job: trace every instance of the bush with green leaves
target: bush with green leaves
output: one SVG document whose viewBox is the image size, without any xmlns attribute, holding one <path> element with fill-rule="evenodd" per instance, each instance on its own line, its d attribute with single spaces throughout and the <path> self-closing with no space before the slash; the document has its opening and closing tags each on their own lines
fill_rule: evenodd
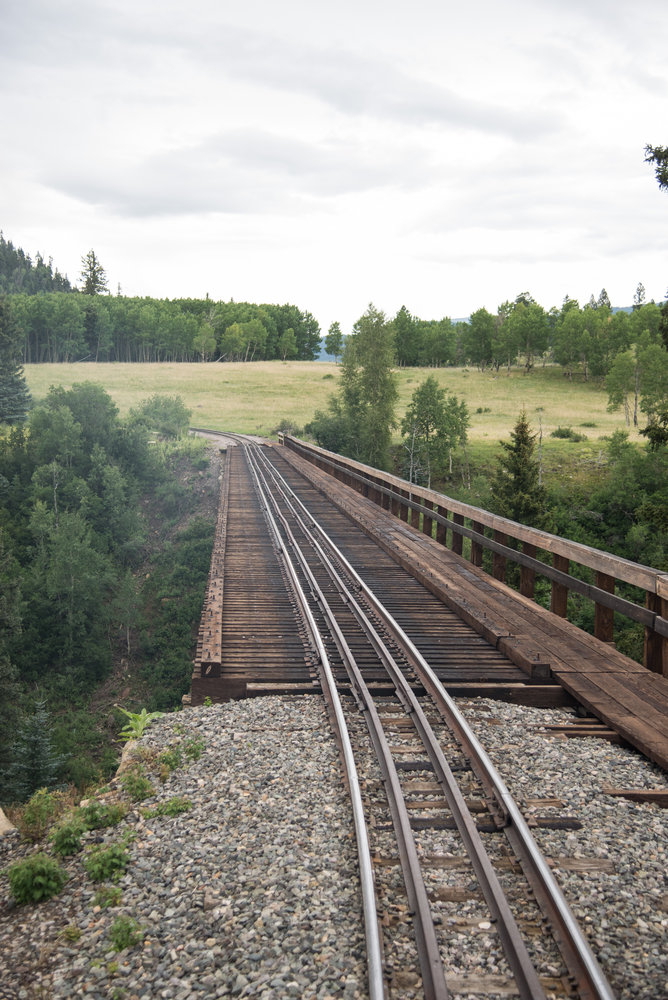
<svg viewBox="0 0 668 1000">
<path fill-rule="evenodd" d="M 183 755 L 181 749 L 177 746 L 167 748 L 158 757 L 159 762 L 170 772 L 175 770 L 182 766 L 183 762 Z"/>
<path fill-rule="evenodd" d="M 146 776 L 141 766 L 137 765 L 126 772 L 121 776 L 120 781 L 123 788 L 127 795 L 135 802 L 140 801 L 150 795 L 153 791 L 153 787 L 150 781 Z"/>
<path fill-rule="evenodd" d="M 60 824 L 52 829 L 50 838 L 54 851 L 63 856 L 69 856 L 77 853 L 82 849 L 81 838 L 85 828 L 82 822 L 76 818 L 73 818 Z"/>
<path fill-rule="evenodd" d="M 18 904 L 38 903 L 48 899 L 59 893 L 67 880 L 67 876 L 65 872 L 56 861 L 44 853 L 38 853 L 30 856 L 24 860 L 11 866 L 9 870 L 9 883 L 12 896 Z"/>
<path fill-rule="evenodd" d="M 93 798 L 78 808 L 77 815 L 87 830 L 99 829 L 115 825 L 127 814 L 127 808 L 123 803 L 108 804 Z"/>
<path fill-rule="evenodd" d="M 93 881 L 103 881 L 119 877 L 125 870 L 129 861 L 129 857 L 125 847 L 120 844 L 112 844 L 105 847 L 101 846 L 92 849 L 83 863 L 86 870 Z"/>
<path fill-rule="evenodd" d="M 582 442 L 587 440 L 587 436 L 580 432 L 575 431 L 572 427 L 558 427 L 551 432 L 550 436 L 554 438 L 574 441 L 575 442 Z"/>
<path fill-rule="evenodd" d="M 120 915 L 114 922 L 110 929 L 109 934 L 113 947 L 115 951 L 120 951 L 133 947 L 139 943 L 143 936 L 143 929 L 137 921 L 130 917 L 125 915 Z"/>
</svg>

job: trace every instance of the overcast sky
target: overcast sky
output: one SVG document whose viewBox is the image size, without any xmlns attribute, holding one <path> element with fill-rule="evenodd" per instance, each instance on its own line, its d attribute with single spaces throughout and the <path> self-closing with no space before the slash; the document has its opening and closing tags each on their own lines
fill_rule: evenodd
<svg viewBox="0 0 668 1000">
<path fill-rule="evenodd" d="M 390 315 L 403 305 L 420 318 L 463 317 L 528 291 L 547 309 L 569 295 L 585 302 L 605 286 L 614 305 L 629 305 L 640 280 L 651 298 L 662 301 L 668 288 L 668 199 L 644 158 L 644 144 L 668 145 L 668 5 L 665 0 L 355 0 L 188 0 L 0 0 L 0 123 L 0 225 L 6 238 L 33 254 L 40 250 L 77 283 L 83 255 L 93 247 L 107 271 L 111 291 L 171 298 L 186 296 L 295 304 L 315 315 L 324 331 L 336 319 L 346 333 L 370 301 Z"/>
</svg>

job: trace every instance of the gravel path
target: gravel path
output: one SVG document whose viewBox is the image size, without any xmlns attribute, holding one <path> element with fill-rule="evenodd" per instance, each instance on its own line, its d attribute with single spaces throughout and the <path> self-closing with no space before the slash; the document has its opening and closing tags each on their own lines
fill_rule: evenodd
<svg viewBox="0 0 668 1000">
<path fill-rule="evenodd" d="M 38 906 L 11 906 L 6 874 L 0 875 L 0 998 L 23 999 L 81 997 L 138 1000 L 233 997 L 361 999 L 367 995 L 354 838 L 336 750 L 322 702 L 316 697 L 258 699 L 184 711 L 156 720 L 136 746 L 154 790 L 116 826 L 87 834 L 86 851 L 64 861 L 70 878 L 59 896 Z M 602 786 L 666 787 L 666 775 L 633 753 L 594 739 L 563 740 L 539 732 L 541 721 L 569 721 L 570 715 L 484 702 L 485 715 L 471 713 L 471 722 L 521 802 L 555 797 L 565 804 L 557 813 L 575 816 L 584 824 L 579 831 L 536 830 L 540 846 L 553 858 L 596 859 L 599 864 L 579 872 L 560 866 L 556 872 L 578 917 L 583 921 L 620 1000 L 663 1000 L 668 997 L 668 862 L 668 812 L 653 805 L 639 805 L 605 795 Z M 81 862 L 96 842 L 118 843 L 129 833 L 130 864 L 118 883 L 122 898 L 109 908 L 100 904 L 100 884 L 91 881 Z M 116 952 L 110 936 L 120 917 L 131 918 L 140 926 L 136 945 Z M 24 846 L 15 833 L 0 839 L 0 868 L 44 846 Z M 173 817 L 143 815 L 177 796 L 189 800 L 192 808 Z M 184 763 L 159 780 L 160 753 L 179 748 Z M 542 777 L 531 776 L 537 764 Z"/>
</svg>

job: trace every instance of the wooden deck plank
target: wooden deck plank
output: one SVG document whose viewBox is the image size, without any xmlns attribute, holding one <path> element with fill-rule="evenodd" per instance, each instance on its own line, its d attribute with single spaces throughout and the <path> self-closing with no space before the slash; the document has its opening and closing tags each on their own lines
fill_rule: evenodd
<svg viewBox="0 0 668 1000">
<path fill-rule="evenodd" d="M 293 453 L 286 450 L 285 457 L 343 510 L 394 559 L 489 641 L 520 665 L 520 661 L 546 663 L 557 682 L 600 719 L 620 733 L 624 739 L 668 771 L 668 679 L 649 671 L 617 650 L 536 604 L 394 516 Z"/>
</svg>

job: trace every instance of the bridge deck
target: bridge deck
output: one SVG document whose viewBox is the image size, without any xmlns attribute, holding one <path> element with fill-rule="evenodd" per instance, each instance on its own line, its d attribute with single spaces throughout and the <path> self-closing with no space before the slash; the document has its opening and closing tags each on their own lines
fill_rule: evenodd
<svg viewBox="0 0 668 1000">
<path fill-rule="evenodd" d="M 624 739 L 668 771 L 668 678 L 656 674 L 521 595 L 397 518 L 288 450 L 281 449 L 282 455 L 343 510 L 398 563 L 409 571 L 433 593 L 526 672 L 547 672 L 594 715 L 621 734 Z"/>
</svg>

